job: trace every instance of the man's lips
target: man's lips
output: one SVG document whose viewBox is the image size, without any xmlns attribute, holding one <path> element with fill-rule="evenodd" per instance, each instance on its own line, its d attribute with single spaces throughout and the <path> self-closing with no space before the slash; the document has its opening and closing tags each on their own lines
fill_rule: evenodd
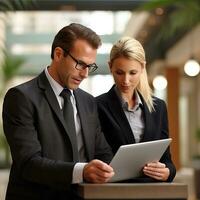
<svg viewBox="0 0 200 200">
<path fill-rule="evenodd" d="M 75 84 L 81 84 L 79 83 L 83 80 L 80 78 L 73 78 L 73 82 L 77 83 Z"/>
</svg>

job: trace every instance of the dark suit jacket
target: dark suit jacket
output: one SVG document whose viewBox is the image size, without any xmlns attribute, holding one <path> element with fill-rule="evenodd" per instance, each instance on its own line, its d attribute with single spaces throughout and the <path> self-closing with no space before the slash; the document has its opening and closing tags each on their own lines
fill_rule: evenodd
<svg viewBox="0 0 200 200">
<path fill-rule="evenodd" d="M 135 143 L 135 139 L 128 121 L 124 112 L 122 108 L 120 100 L 115 91 L 114 86 L 106 93 L 101 95 L 96 98 L 98 105 L 99 118 L 101 123 L 102 129 L 109 144 L 112 148 L 114 154 L 121 145 L 130 144 Z M 141 142 L 150 141 L 160 139 L 168 138 L 168 125 L 167 112 L 166 105 L 163 100 L 156 98 L 154 102 L 155 107 L 155 111 L 151 113 L 149 111 L 146 104 L 143 99 L 141 95 L 140 95 L 143 105 L 142 107 L 145 126 L 144 130 L 144 134 Z M 175 167 L 172 162 L 169 147 L 162 157 L 161 162 L 165 163 L 170 170 L 170 175 L 168 181 L 172 181 L 176 173 Z"/>
<path fill-rule="evenodd" d="M 10 89 L 6 94 L 3 107 L 3 123 L 5 135 L 10 146 L 13 162 L 11 169 L 6 198 L 8 200 L 47 200 L 55 199 L 59 200 L 74 199 L 71 183 L 73 169 L 75 162 L 73 158 L 74 139 L 69 134 L 61 111 L 55 95 L 48 81 L 44 72 L 36 78 L 26 83 Z M 106 141 L 100 127 L 95 99 L 90 95 L 80 89 L 76 89 L 74 93 L 80 118 L 87 159 L 89 161 L 96 158 L 107 162 L 111 160 L 112 154 L 111 150 Z"/>
</svg>

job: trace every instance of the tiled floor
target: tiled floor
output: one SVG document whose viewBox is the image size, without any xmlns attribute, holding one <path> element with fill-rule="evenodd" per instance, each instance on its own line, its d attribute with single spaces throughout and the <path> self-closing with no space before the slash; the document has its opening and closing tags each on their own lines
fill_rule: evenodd
<svg viewBox="0 0 200 200">
<path fill-rule="evenodd" d="M 193 175 L 193 170 L 190 168 L 182 168 L 182 169 L 178 171 L 176 176 L 174 182 L 186 183 L 188 186 L 188 200 L 196 200 L 196 198 L 194 192 Z M 0 170 L 0 200 L 5 200 L 5 195 L 9 171 L 7 170 Z"/>
</svg>

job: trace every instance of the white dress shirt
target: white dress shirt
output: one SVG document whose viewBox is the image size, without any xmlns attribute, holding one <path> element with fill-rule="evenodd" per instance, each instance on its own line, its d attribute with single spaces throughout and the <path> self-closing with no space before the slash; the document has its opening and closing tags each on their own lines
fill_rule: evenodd
<svg viewBox="0 0 200 200">
<path fill-rule="evenodd" d="M 58 101 L 58 103 L 61 109 L 62 109 L 64 104 L 64 100 L 63 97 L 60 96 L 61 91 L 62 93 L 63 88 L 61 85 L 52 78 L 48 71 L 48 66 L 45 70 L 45 73 L 48 80 L 53 90 Z M 83 170 L 84 166 L 88 163 L 83 162 L 80 162 L 76 163 L 73 170 L 72 183 L 79 183 L 83 182 Z M 77 136 L 78 138 L 78 134 L 81 134 L 81 126 L 79 116 L 77 111 L 76 102 L 74 95 L 72 90 L 70 90 L 72 95 L 71 94 L 70 100 L 71 100 L 74 112 L 74 116 L 75 126 Z M 78 149 L 82 148 L 83 146 L 83 141 L 81 140 L 79 140 Z"/>
<path fill-rule="evenodd" d="M 135 94 L 135 106 L 132 108 L 128 108 L 128 104 L 121 96 L 119 91 L 116 86 L 115 89 L 115 90 L 119 98 L 120 98 L 123 110 L 126 116 L 130 126 L 135 139 L 135 142 L 138 143 L 140 142 L 142 137 L 144 133 L 144 125 L 143 112 L 141 107 L 143 106 L 142 102 L 138 93 L 135 89 L 135 91 L 134 96 Z"/>
</svg>

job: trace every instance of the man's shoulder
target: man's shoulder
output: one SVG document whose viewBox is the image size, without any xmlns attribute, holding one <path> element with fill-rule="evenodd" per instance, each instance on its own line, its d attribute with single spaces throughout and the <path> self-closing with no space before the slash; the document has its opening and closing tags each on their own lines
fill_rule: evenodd
<svg viewBox="0 0 200 200">
<path fill-rule="evenodd" d="M 94 100 L 94 96 L 91 94 L 82 89 L 78 88 L 75 90 L 74 91 L 75 96 L 78 96 L 83 99 L 89 99 Z"/>
<path fill-rule="evenodd" d="M 35 92 L 35 91 L 37 88 L 37 77 L 33 77 L 35 78 L 32 78 L 23 83 L 20 84 L 12 87 L 8 89 L 9 90 L 5 93 L 8 95 L 9 93 L 10 95 L 15 94 L 20 94 L 20 93 L 25 95 L 30 94 L 36 93 Z"/>
<path fill-rule="evenodd" d="M 35 77 L 31 78 L 25 82 L 22 83 L 14 87 L 21 89 L 25 89 L 25 88 L 33 86 L 36 82 L 37 78 L 38 77 Z"/>
</svg>

